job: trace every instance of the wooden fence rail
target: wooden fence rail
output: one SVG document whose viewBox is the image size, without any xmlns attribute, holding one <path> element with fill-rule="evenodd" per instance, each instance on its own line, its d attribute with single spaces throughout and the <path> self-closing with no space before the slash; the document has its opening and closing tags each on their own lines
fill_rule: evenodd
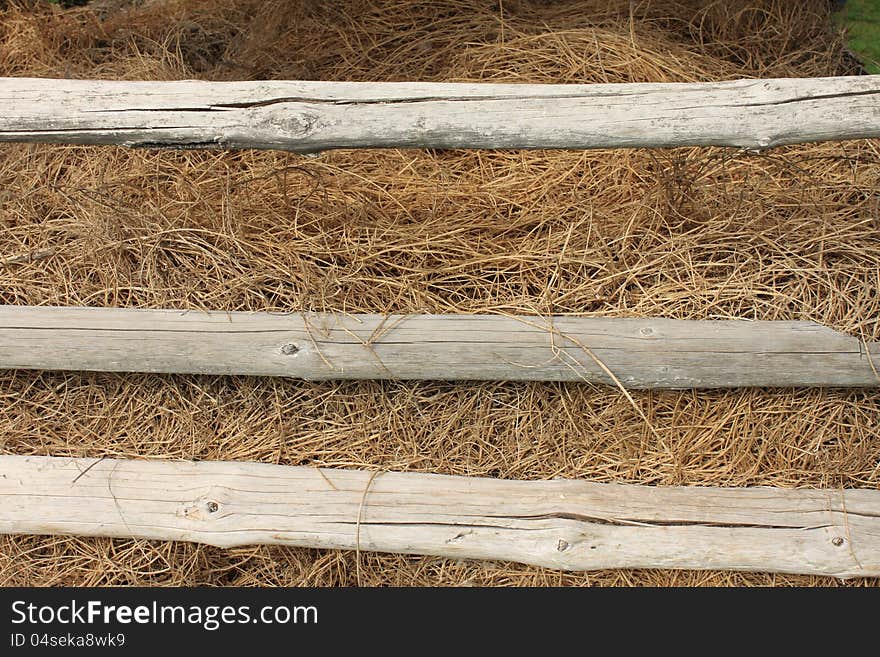
<svg viewBox="0 0 880 657">
<path fill-rule="evenodd" d="M 547 380 L 594 382 L 636 388 L 703 388 L 749 386 L 880 386 L 880 343 L 868 343 L 808 321 L 690 321 L 665 319 L 546 317 L 486 315 L 402 315 L 290 314 L 69 307 L 0 306 L 0 369 L 27 369 L 259 375 L 319 379 Z"/>
<path fill-rule="evenodd" d="M 496 559 L 570 570 L 617 568 L 723 569 L 831 575 L 837 577 L 880 576 L 880 490 L 660 487 L 565 480 L 517 481 L 425 474 L 323 469 L 252 463 L 112 460 L 0 455 L 0 533 L 54 534 L 192 541 L 224 547 L 257 544 L 384 551 L 458 558 Z"/>
<path fill-rule="evenodd" d="M 337 148 L 399 147 L 404 148 L 564 148 L 569 149 L 711 145 L 757 149 L 802 142 L 880 137 L 880 75 L 851 77 L 745 80 L 710 83 L 549 85 L 505 84 L 304 82 L 300 81 L 218 82 L 191 81 L 149 82 L 0 78 L 0 141 L 69 143 L 181 148 L 256 148 L 311 152 Z"/>
</svg>

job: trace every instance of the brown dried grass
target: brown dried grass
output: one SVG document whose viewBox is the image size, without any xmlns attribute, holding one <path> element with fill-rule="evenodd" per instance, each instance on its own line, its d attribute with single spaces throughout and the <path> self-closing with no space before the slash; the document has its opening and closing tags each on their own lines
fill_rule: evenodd
<svg viewBox="0 0 880 657">
<path fill-rule="evenodd" d="M 758 155 L 713 148 L 578 152 L 338 151 L 312 159 L 285 153 L 134 151 L 112 148 L 4 145 L 0 151 L 0 299 L 3 303 L 223 309 L 551 313 L 692 318 L 813 319 L 871 340 L 880 338 L 880 145 L 876 140 L 789 147 Z M 307 382 L 254 378 L 13 372 L 0 375 L 0 433 L 5 453 L 163 458 L 230 459 L 539 479 L 557 476 L 656 484 L 877 487 L 880 482 L 880 394 L 863 390 L 780 389 L 636 393 L 635 401 L 671 449 L 662 449 L 637 410 L 614 388 L 552 383 Z M 0 74 L 116 78 L 474 80 L 557 82 L 695 81 L 762 76 L 814 76 L 847 73 L 849 66 L 822 2 L 639 2 L 557 2 L 272 2 L 215 0 L 199 2 L 96 3 L 92 9 L 66 11 L 13 2 L 0 15 Z M 0 585 L 347 585 L 355 582 L 354 553 L 266 547 L 227 550 L 170 542 L 21 536 L 0 538 Z M 830 579 L 716 572 L 620 571 L 569 574 L 511 564 L 362 553 L 360 574 L 365 584 L 831 585 Z"/>
</svg>

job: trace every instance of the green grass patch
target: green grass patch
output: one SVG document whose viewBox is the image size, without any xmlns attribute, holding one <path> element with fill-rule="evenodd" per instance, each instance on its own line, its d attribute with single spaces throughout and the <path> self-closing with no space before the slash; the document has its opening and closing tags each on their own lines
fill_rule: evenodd
<svg viewBox="0 0 880 657">
<path fill-rule="evenodd" d="M 874 74 L 880 74 L 880 0 L 847 0 L 844 6 L 836 15 L 835 19 L 837 24 L 846 29 L 847 45 L 860 59 L 869 73 Z"/>
</svg>

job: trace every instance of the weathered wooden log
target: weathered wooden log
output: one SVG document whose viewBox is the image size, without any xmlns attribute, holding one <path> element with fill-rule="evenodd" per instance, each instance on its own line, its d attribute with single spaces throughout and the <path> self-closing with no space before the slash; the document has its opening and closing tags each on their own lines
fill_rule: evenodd
<svg viewBox="0 0 880 657">
<path fill-rule="evenodd" d="M 553 85 L 503 84 L 306 82 L 302 81 L 217 82 L 192 81 L 150 82 L 0 78 L 0 141 L 72 143 L 181 148 L 256 148 L 311 152 L 337 148 L 397 147 L 402 148 L 558 148 L 568 149 L 713 145 L 757 149 L 802 142 L 880 137 L 880 75 L 851 77 L 749 80 L 703 83 Z"/>
<path fill-rule="evenodd" d="M 258 544 L 382 551 L 459 558 L 506 560 L 560 569 L 641 568 L 722 569 L 831 575 L 837 577 L 880 576 L 880 491 L 749 488 L 657 487 L 567 480 L 517 481 L 424 474 L 291 467 L 256 463 L 111 460 L 0 455 L 0 533 L 55 534 L 191 541 L 224 547 Z"/>
<path fill-rule="evenodd" d="M 699 388 L 753 386 L 880 386 L 880 343 L 867 343 L 814 323 L 797 321 L 690 321 L 670 319 L 543 317 L 484 315 L 403 315 L 289 314 L 63 307 L 0 306 L 0 368 L 285 376 L 311 380 L 338 379 L 531 380 L 595 382 L 634 388 Z"/>
</svg>

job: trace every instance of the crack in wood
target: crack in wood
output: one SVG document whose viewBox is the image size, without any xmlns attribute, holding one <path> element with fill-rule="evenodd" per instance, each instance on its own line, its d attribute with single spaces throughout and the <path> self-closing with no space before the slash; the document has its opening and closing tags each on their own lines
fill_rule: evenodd
<svg viewBox="0 0 880 657">
<path fill-rule="evenodd" d="M 514 520 L 551 520 L 555 519 L 575 521 L 587 525 L 601 525 L 619 527 L 636 527 L 647 529 L 694 527 L 729 529 L 799 530 L 803 531 L 830 528 L 838 525 L 826 524 L 808 526 L 721 522 L 707 522 L 703 521 L 614 519 L 571 513 L 550 513 L 541 515 L 507 516 L 490 515 L 485 517 Z M 532 528 L 517 526 L 482 523 L 430 521 L 362 521 L 360 526 L 436 526 L 453 528 L 488 529 L 502 529 L 512 531 L 553 531 L 553 528 L 543 527 Z M 335 521 L 332 524 L 356 524 L 355 522 Z"/>
<path fill-rule="evenodd" d="M 628 101 L 632 98 L 650 97 L 650 93 L 596 93 L 583 92 L 570 94 L 499 95 L 447 96 L 440 95 L 428 96 L 360 98 L 345 99 L 324 97 L 291 96 L 239 102 L 219 103 L 197 107 L 164 106 L 160 107 L 137 107 L 102 109 L 88 109 L 83 111 L 99 113 L 152 112 L 204 112 L 259 108 L 281 104 L 297 104 L 343 106 L 372 105 L 388 105 L 445 102 L 458 103 L 495 101 L 514 102 L 567 100 L 581 100 L 586 101 L 618 98 Z M 722 105 L 706 104 L 702 105 L 670 106 L 671 110 L 684 111 L 696 109 L 718 107 L 752 107 L 780 105 L 817 100 L 876 95 L 880 94 L 878 90 L 861 91 L 811 95 L 757 103 L 738 103 Z"/>
<path fill-rule="evenodd" d="M 790 525 L 755 523 L 727 522 L 717 522 L 698 520 L 619 518 L 602 517 L 569 512 L 553 512 L 544 514 L 513 516 L 488 516 L 492 517 L 528 520 L 558 519 L 571 520 L 584 523 L 623 527 L 631 527 L 636 526 L 648 528 L 681 527 L 695 526 L 700 527 L 727 528 L 747 528 L 777 530 L 802 530 L 819 529 L 834 526 L 829 524 L 805 526 L 801 525 Z"/>
<path fill-rule="evenodd" d="M 752 107 L 776 105 L 783 105 L 818 100 L 824 100 L 853 97 L 862 96 L 880 96 L 880 90 L 867 90 L 863 91 L 844 92 L 829 94 L 818 94 L 812 95 L 759 103 L 745 103 L 733 106 L 742 107 Z"/>
</svg>

